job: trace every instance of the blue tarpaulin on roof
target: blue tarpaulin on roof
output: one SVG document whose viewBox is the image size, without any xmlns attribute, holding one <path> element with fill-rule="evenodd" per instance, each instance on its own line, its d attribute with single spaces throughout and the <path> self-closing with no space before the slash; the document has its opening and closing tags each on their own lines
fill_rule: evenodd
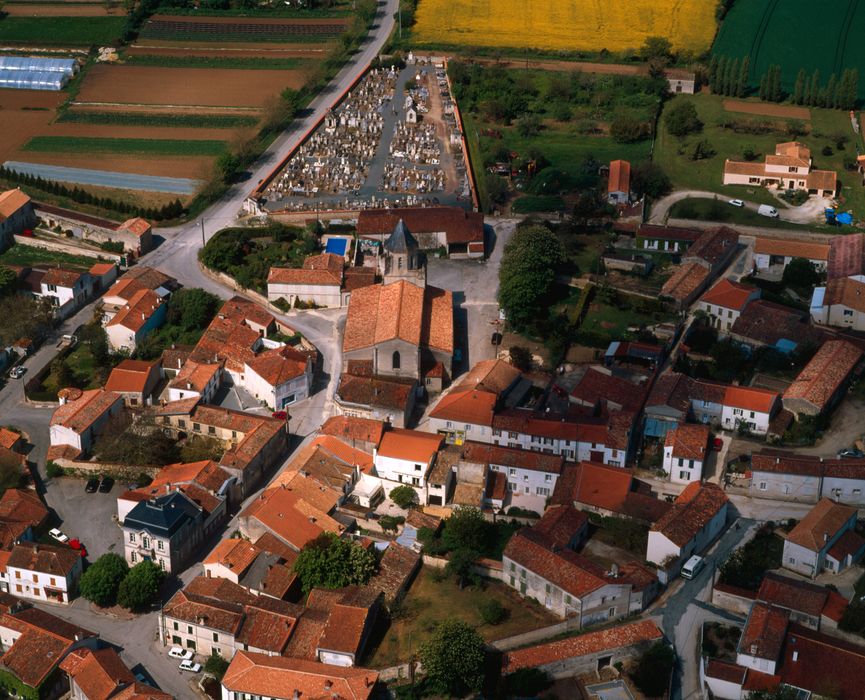
<svg viewBox="0 0 865 700">
<path fill-rule="evenodd" d="M 797 343 L 791 340 L 787 339 L 779 339 L 775 344 L 775 349 L 785 354 L 789 354 L 793 352 L 797 346 Z"/>
<path fill-rule="evenodd" d="M 334 254 L 344 256 L 347 248 L 347 240 L 340 238 L 332 238 L 327 241 L 325 252 Z"/>
</svg>

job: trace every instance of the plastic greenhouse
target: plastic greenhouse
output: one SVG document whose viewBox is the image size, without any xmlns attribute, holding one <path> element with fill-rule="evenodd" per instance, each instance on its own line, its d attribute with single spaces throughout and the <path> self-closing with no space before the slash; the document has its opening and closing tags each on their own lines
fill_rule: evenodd
<svg viewBox="0 0 865 700">
<path fill-rule="evenodd" d="M 78 70 L 78 63 L 73 59 L 66 59 L 8 56 L 0 56 L 0 88 L 47 90 L 61 90 Z"/>
</svg>

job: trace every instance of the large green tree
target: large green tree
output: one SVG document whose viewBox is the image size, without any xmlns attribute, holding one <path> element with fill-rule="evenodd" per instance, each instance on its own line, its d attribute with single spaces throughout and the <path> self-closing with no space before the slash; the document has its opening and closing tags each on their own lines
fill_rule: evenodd
<svg viewBox="0 0 865 700">
<path fill-rule="evenodd" d="M 669 685 L 671 673 L 676 661 L 676 654 L 672 647 L 663 642 L 657 642 L 642 655 L 632 676 L 635 684 L 647 697 L 659 697 L 663 696 Z"/>
<path fill-rule="evenodd" d="M 5 296 L 10 295 L 15 291 L 18 279 L 18 274 L 6 266 L 0 266 L 0 296 Z"/>
<path fill-rule="evenodd" d="M 129 571 L 127 563 L 123 557 L 114 553 L 106 553 L 89 566 L 80 579 L 79 587 L 81 595 L 88 600 L 102 607 L 108 607 L 115 604 L 119 587 Z"/>
<path fill-rule="evenodd" d="M 450 617 L 439 624 L 430 639 L 420 646 L 420 658 L 425 672 L 432 683 L 435 691 L 441 694 L 453 694 L 461 697 L 467 693 L 480 691 L 483 683 L 485 655 L 485 642 L 478 632 L 466 622 Z"/>
<path fill-rule="evenodd" d="M 499 273 L 500 281 L 499 300 L 512 326 L 520 331 L 532 326 L 537 319 L 546 316 L 546 302 L 553 287 L 558 269 L 562 263 L 564 255 L 559 239 L 548 229 L 542 226 L 530 226 L 518 229 L 505 247 Z"/>
<path fill-rule="evenodd" d="M 692 133 L 701 131 L 703 124 L 692 101 L 679 99 L 673 102 L 666 112 L 664 117 L 664 121 L 667 131 L 672 135 L 680 138 Z"/>
<path fill-rule="evenodd" d="M 135 611 L 144 609 L 157 598 L 161 584 L 165 576 L 165 572 L 158 566 L 151 561 L 146 560 L 139 563 L 130 569 L 127 575 L 120 584 L 117 594 L 117 603 L 126 608 Z"/>
<path fill-rule="evenodd" d="M 303 591 L 307 592 L 316 587 L 332 589 L 354 584 L 365 585 L 376 571 L 376 560 L 373 552 L 347 540 L 341 539 L 332 533 L 324 533 L 306 545 L 299 554 L 293 568 L 301 580 Z"/>
<path fill-rule="evenodd" d="M 445 522 L 441 538 L 450 550 L 467 549 L 480 552 L 485 550 L 489 543 L 492 526 L 484 517 L 482 512 L 478 508 L 467 506 L 460 506 L 455 508 L 452 514 Z"/>
<path fill-rule="evenodd" d="M 200 288 L 184 288 L 173 293 L 170 298 L 167 311 L 167 323 L 177 326 L 185 331 L 205 329 L 218 310 L 220 301 L 218 297 Z"/>
<path fill-rule="evenodd" d="M 0 344 L 8 344 L 25 337 L 38 343 L 45 337 L 55 321 L 51 302 L 45 298 L 30 298 L 17 295 L 0 297 Z"/>
</svg>

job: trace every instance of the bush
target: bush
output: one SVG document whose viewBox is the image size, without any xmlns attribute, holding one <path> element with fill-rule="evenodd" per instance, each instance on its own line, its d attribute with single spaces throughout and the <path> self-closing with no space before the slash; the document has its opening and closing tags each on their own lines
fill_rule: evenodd
<svg viewBox="0 0 865 700">
<path fill-rule="evenodd" d="M 627 114 L 620 114 L 615 117 L 610 125 L 610 134 L 615 141 L 619 143 L 632 143 L 644 140 L 649 136 L 650 131 L 647 124 Z"/>
<path fill-rule="evenodd" d="M 478 607 L 478 612 L 483 623 L 491 625 L 497 625 L 503 622 L 507 619 L 509 612 L 499 601 L 493 598 L 488 598 L 481 601 Z"/>
<path fill-rule="evenodd" d="M 48 478 L 54 478 L 61 477 L 65 475 L 65 470 L 59 465 L 55 462 L 49 460 L 46 465 L 46 471 Z"/>
<path fill-rule="evenodd" d="M 396 517 L 388 515 L 384 515 L 379 519 L 379 523 L 383 530 L 396 532 L 399 526 L 405 522 L 405 518 L 401 516 Z"/>
<path fill-rule="evenodd" d="M 216 680 L 221 682 L 229 665 L 229 662 L 219 654 L 212 654 L 207 660 L 204 665 L 205 671 L 213 676 Z"/>
<path fill-rule="evenodd" d="M 376 570 L 376 560 L 373 552 L 347 540 L 340 539 L 331 533 L 324 533 L 304 546 L 294 563 L 294 569 L 300 580 L 305 593 L 317 587 L 331 589 L 339 588 L 349 585 L 366 585 Z"/>
<path fill-rule="evenodd" d="M 674 101 L 665 114 L 664 122 L 668 132 L 672 135 L 680 138 L 699 131 L 702 129 L 703 125 L 698 116 L 694 104 L 690 101 Z"/>
<path fill-rule="evenodd" d="M 521 346 L 513 346 L 509 348 L 510 363 L 522 372 L 527 372 L 531 371 L 532 365 L 532 353 L 528 348 Z"/>
<path fill-rule="evenodd" d="M 650 697 L 658 697 L 663 696 L 668 687 L 672 670 L 676 660 L 676 655 L 674 650 L 664 642 L 657 642 L 644 653 L 639 660 L 637 667 L 632 677 L 638 688 L 646 695 Z"/>
<path fill-rule="evenodd" d="M 417 495 L 415 491 L 411 486 L 406 485 L 402 485 L 394 488 L 390 493 L 390 498 L 399 508 L 407 509 L 412 507 L 417 504 Z"/>
<path fill-rule="evenodd" d="M 834 151 L 832 147 L 828 145 L 827 145 L 822 148 L 821 153 L 824 156 L 828 157 L 833 155 Z"/>
</svg>

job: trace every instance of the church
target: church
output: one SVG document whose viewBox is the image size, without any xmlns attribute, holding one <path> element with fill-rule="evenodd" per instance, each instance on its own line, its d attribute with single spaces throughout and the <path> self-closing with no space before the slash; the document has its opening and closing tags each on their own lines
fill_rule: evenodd
<svg viewBox="0 0 865 700">
<path fill-rule="evenodd" d="M 385 378 L 411 379 L 420 382 L 430 391 L 439 391 L 451 375 L 454 350 L 454 317 L 452 292 L 426 284 L 426 260 L 415 238 L 401 219 L 391 235 L 384 241 L 378 267 L 384 282 L 355 290 L 350 298 L 343 340 L 343 373 Z"/>
</svg>

